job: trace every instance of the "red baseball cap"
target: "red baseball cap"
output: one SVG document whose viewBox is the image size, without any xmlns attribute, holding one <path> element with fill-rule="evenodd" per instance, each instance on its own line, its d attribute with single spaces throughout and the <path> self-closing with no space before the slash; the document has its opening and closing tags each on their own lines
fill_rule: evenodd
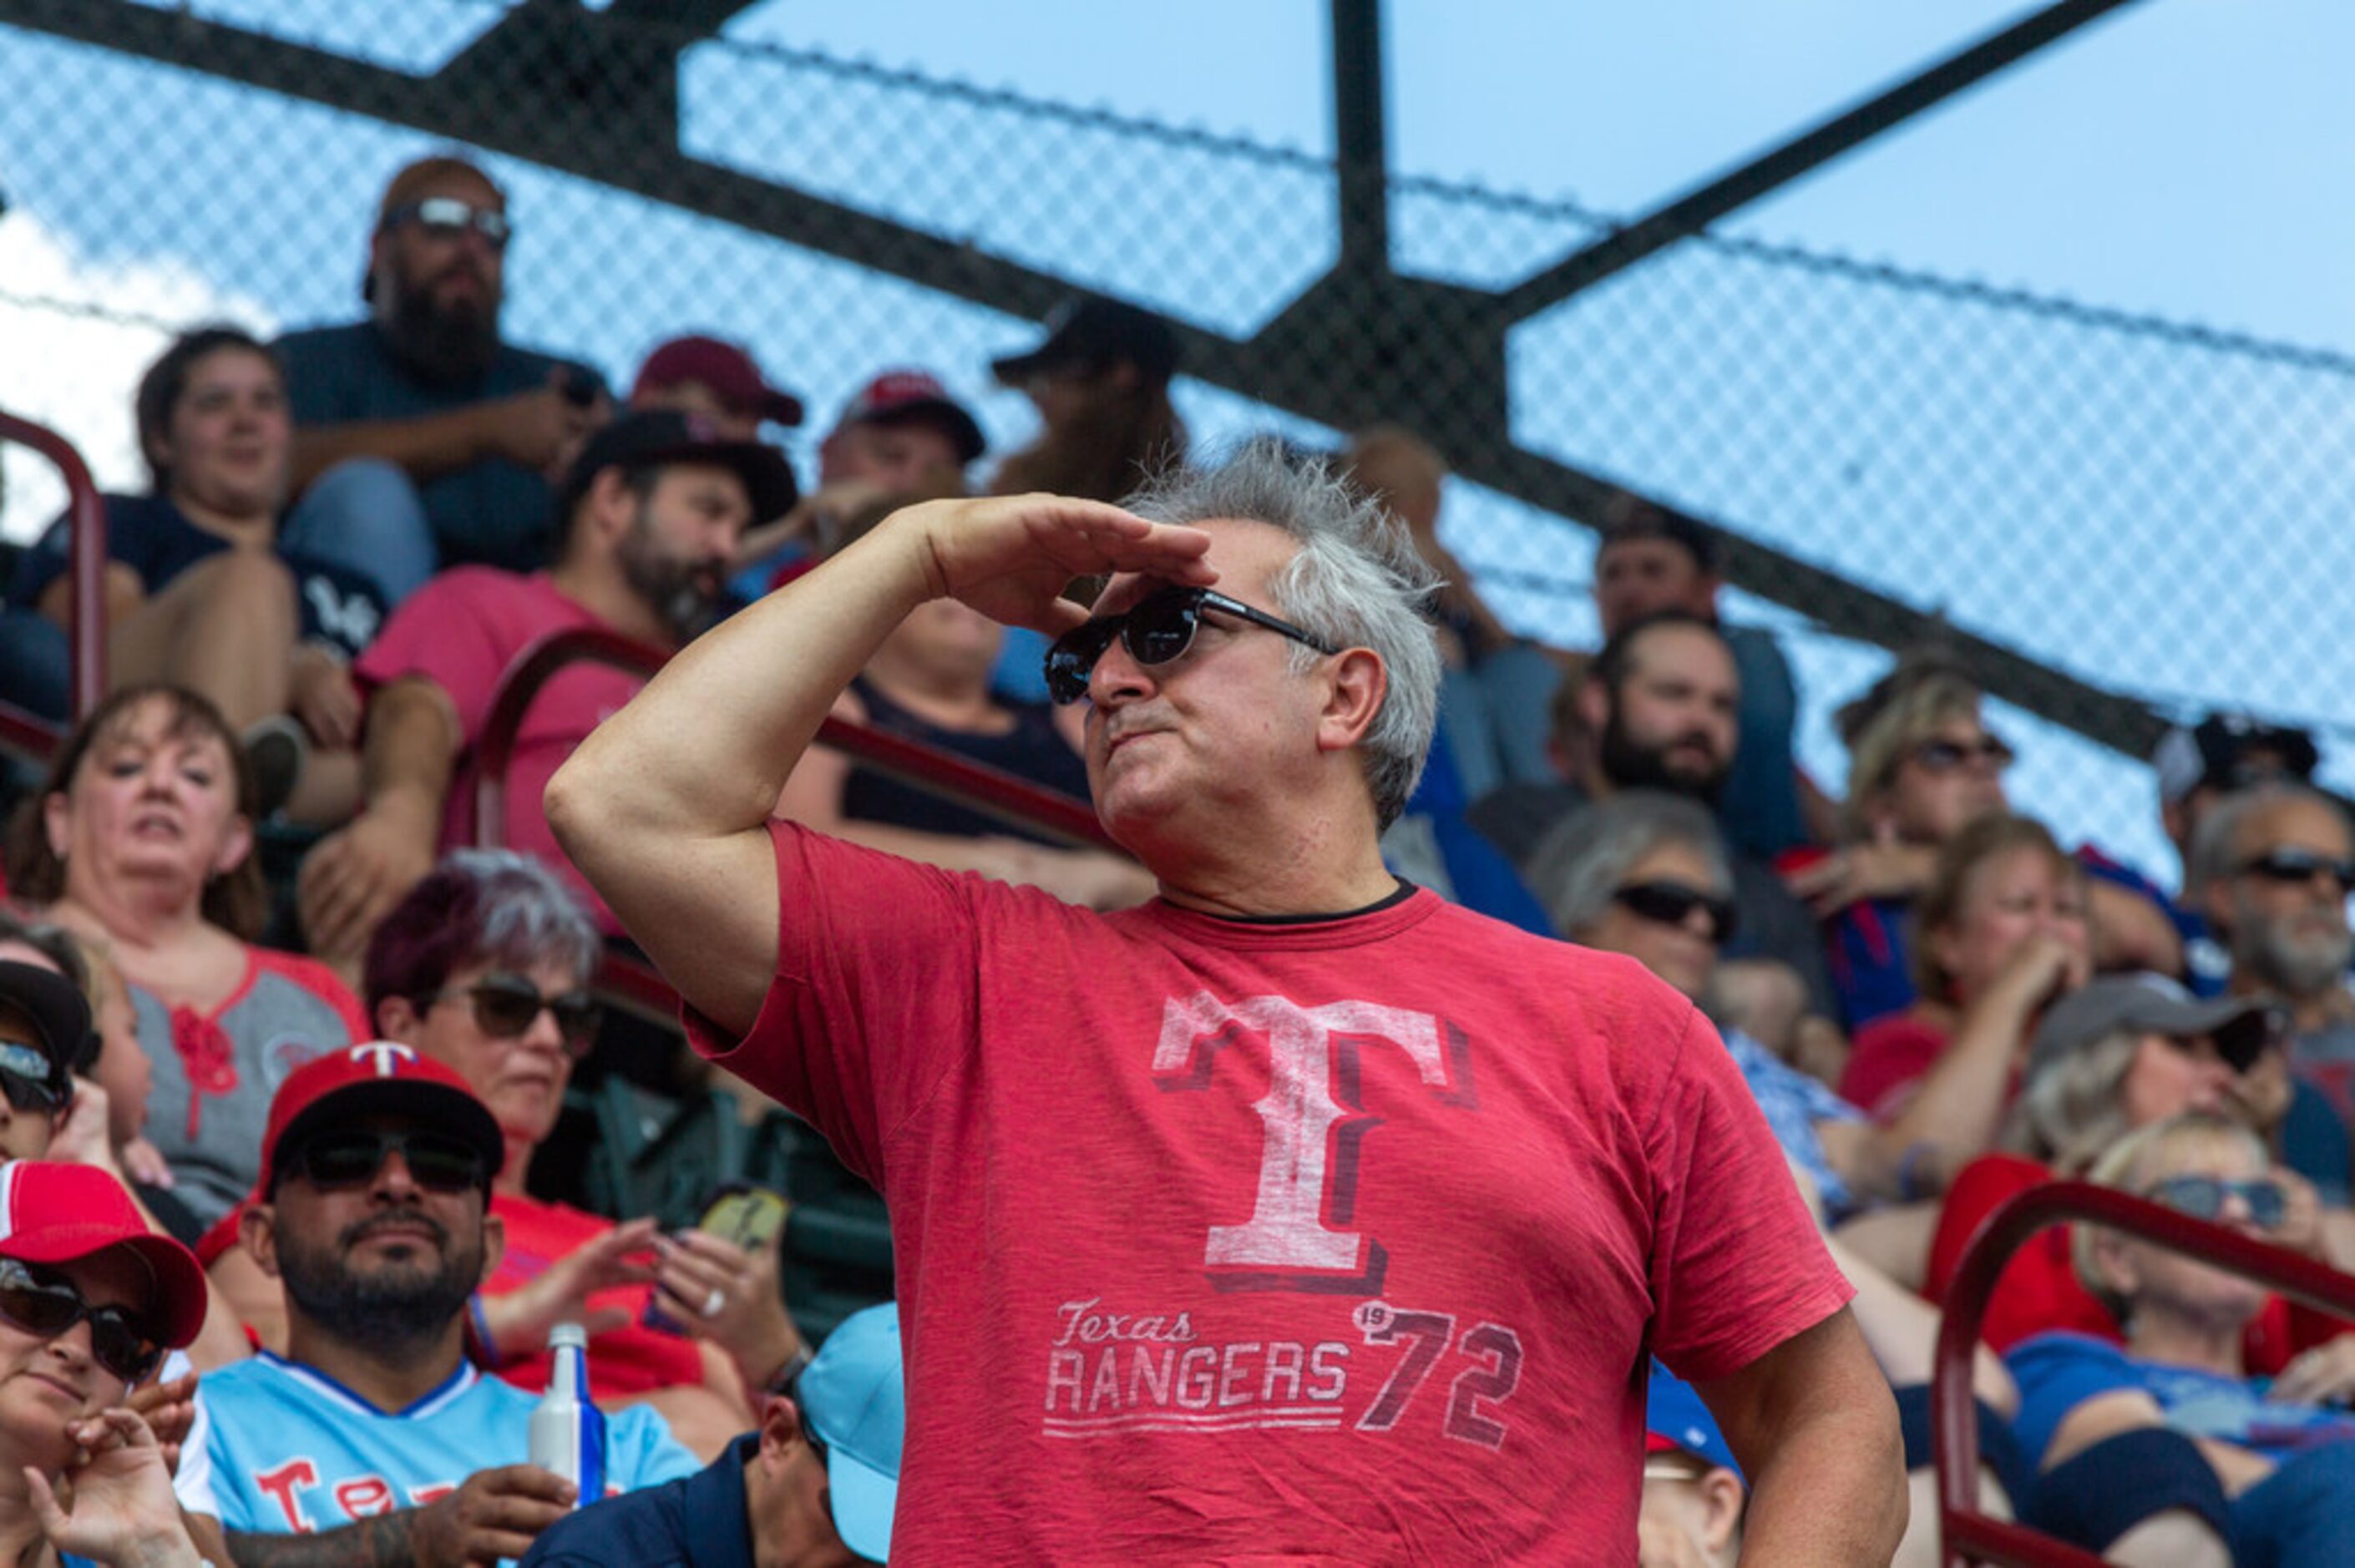
<svg viewBox="0 0 2355 1568">
<path fill-rule="evenodd" d="M 917 369 L 894 369 L 873 377 L 846 406 L 836 426 L 838 429 L 863 423 L 890 424 L 929 421 L 949 434 L 963 463 L 971 463 L 986 450 L 986 441 L 974 417 L 950 396 L 941 382 L 928 372 Z"/>
<path fill-rule="evenodd" d="M 279 1161 L 293 1143 L 326 1122 L 358 1118 L 379 1111 L 410 1115 L 453 1133 L 474 1146 L 484 1160 L 486 1185 L 500 1169 L 505 1156 L 505 1139 L 493 1115 L 455 1071 L 410 1046 L 388 1040 L 349 1046 L 305 1064 L 285 1080 L 272 1101 L 254 1198 L 266 1201 L 273 1190 Z"/>
<path fill-rule="evenodd" d="M 189 1250 L 176 1240 L 151 1231 L 121 1182 L 106 1171 L 84 1164 L 16 1160 L 0 1166 L 0 1255 L 35 1264 L 64 1264 L 119 1246 L 145 1263 L 155 1281 L 148 1319 L 169 1348 L 186 1347 L 198 1334 L 208 1310 L 208 1287 L 205 1274 Z"/>
<path fill-rule="evenodd" d="M 651 390 L 689 381 L 702 382 L 730 408 L 786 426 L 798 426 L 805 416 L 800 398 L 769 385 L 748 349 L 710 336 L 692 335 L 667 341 L 654 350 L 641 366 L 633 388 L 632 400 Z"/>
</svg>

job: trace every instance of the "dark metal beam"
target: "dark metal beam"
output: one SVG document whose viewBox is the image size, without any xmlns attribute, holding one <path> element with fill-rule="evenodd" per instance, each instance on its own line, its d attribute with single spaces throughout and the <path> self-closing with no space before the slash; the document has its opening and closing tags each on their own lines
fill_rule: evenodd
<svg viewBox="0 0 2355 1568">
<path fill-rule="evenodd" d="M 2133 0 L 2060 0 L 1703 185 L 1638 218 L 1502 293 L 1500 300 L 1508 319 L 1518 320 L 1555 304 L 1701 230 L 1704 227 L 1890 130 Z"/>
<path fill-rule="evenodd" d="M 1330 0 L 1331 48 L 1341 271 L 1361 274 L 1390 271 L 1387 146 L 1380 0 Z"/>
</svg>

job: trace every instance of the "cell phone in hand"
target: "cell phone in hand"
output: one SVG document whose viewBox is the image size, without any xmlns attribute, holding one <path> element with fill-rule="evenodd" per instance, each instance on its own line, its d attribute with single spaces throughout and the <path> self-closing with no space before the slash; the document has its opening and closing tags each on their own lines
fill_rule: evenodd
<svg viewBox="0 0 2355 1568">
<path fill-rule="evenodd" d="M 740 1182 L 723 1183 L 709 1200 L 694 1229 L 725 1239 L 749 1253 L 768 1245 L 781 1234 L 790 1213 L 790 1202 L 774 1192 Z M 658 1287 L 649 1297 L 639 1319 L 644 1327 L 682 1337 L 687 1329 L 664 1308 L 665 1294 Z"/>
</svg>

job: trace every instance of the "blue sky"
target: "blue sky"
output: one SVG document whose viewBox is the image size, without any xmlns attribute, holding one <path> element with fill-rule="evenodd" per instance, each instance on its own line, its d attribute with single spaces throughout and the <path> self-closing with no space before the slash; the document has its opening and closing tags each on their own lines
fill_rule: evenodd
<svg viewBox="0 0 2355 1568">
<path fill-rule="evenodd" d="M 2183 705 L 2231 698 L 2342 726 L 2354 717 L 2355 641 L 2328 637 L 2355 567 L 2340 523 L 2355 496 L 2355 376 L 1690 246 L 1525 326 L 1514 339 L 1517 439 L 1620 476 L 2105 682 Z M 686 62 L 687 141 L 699 154 L 863 200 L 1229 332 L 1248 332 L 1330 260 L 1330 198 L 1318 172 L 939 103 L 746 53 L 741 45 L 816 50 L 1321 155 L 1331 146 L 1322 0 L 1199 0 L 1181 7 L 770 0 Z M 2349 288 L 2355 7 L 2317 0 L 2144 0 L 1734 217 L 1721 231 L 2328 349 L 2355 350 L 2355 291 Z M 226 313 L 271 328 L 347 316 L 365 230 L 382 175 L 428 139 L 0 28 L 0 334 L 33 348 L 0 356 L 0 402 L 38 408 L 86 444 L 104 479 L 128 483 L 127 387 L 166 323 Z M 1391 3 L 1386 14 L 1392 170 L 1615 214 L 1637 212 L 2025 11 L 1956 0 L 1677 0 L 1658 5 Z M 527 165 L 502 164 L 522 228 L 509 277 L 516 334 L 583 354 L 620 378 L 666 332 L 707 326 L 743 338 L 825 418 L 878 363 L 937 365 L 1003 447 L 1028 433 L 1028 407 L 985 383 L 983 361 L 1035 335 L 1027 324 Z M 1447 533 L 1516 623 L 1572 643 L 1588 637 L 1586 536 L 1467 486 L 1450 498 Z M 485 0 L 200 0 L 193 10 L 426 70 L 496 14 Z M 2019 716 L 2003 720 L 2028 746 L 2015 797 L 2062 825 L 2163 866 L 2146 771 Z M 1572 217 L 1416 195 L 1396 207 L 1398 258 L 1409 269 L 1494 284 L 1541 265 L 1591 232 Z M 1785 627 L 1806 688 L 1805 758 L 1837 779 L 1828 710 L 1874 676 L 1883 658 L 1739 595 L 1732 613 Z M 1271 423 L 1268 411 L 1207 387 L 1187 388 L 1188 423 L 1213 437 Z M 54 504 L 15 456 L 5 526 L 21 535 Z M 806 472 L 815 430 L 788 441 Z"/>
</svg>

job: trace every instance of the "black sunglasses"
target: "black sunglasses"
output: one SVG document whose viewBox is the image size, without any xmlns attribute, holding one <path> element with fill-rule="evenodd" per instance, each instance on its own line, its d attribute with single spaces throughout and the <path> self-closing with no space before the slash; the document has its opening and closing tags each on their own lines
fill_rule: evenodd
<svg viewBox="0 0 2355 1568">
<path fill-rule="evenodd" d="M 475 1024 L 489 1037 L 505 1040 L 521 1037 L 544 1009 L 552 1014 L 562 1036 L 566 1052 L 576 1060 L 585 1055 L 594 1044 L 603 1018 L 603 1006 L 587 991 L 575 990 L 548 997 L 522 976 L 495 972 L 470 987 L 439 992 L 426 1000 L 428 1006 L 463 996 L 471 1000 Z"/>
<path fill-rule="evenodd" d="M 487 1174 L 474 1146 L 453 1135 L 425 1129 L 389 1132 L 361 1128 L 328 1130 L 313 1136 L 299 1148 L 288 1171 L 303 1173 L 315 1186 L 325 1188 L 355 1186 L 373 1181 L 390 1151 L 400 1151 L 411 1179 L 427 1191 L 451 1194 L 485 1184 Z"/>
<path fill-rule="evenodd" d="M 1117 637 L 1137 664 L 1156 667 L 1182 656 L 1190 647 L 1203 610 L 1212 610 L 1276 632 L 1330 656 L 1339 651 L 1306 630 L 1228 597 L 1202 588 L 1175 587 L 1159 589 L 1123 613 L 1092 618 L 1054 641 L 1046 657 L 1045 671 L 1050 696 L 1056 705 L 1069 705 L 1085 695 L 1093 667 Z"/>
<path fill-rule="evenodd" d="M 0 1088 L 11 1107 L 18 1112 L 52 1114 L 63 1108 L 69 1096 L 69 1086 L 60 1082 L 58 1069 L 45 1051 L 23 1042 L 0 1041 Z"/>
<path fill-rule="evenodd" d="M 1612 898 L 1641 918 L 1665 925 L 1683 926 L 1694 909 L 1705 910 L 1710 919 L 1710 939 L 1714 945 L 1729 939 L 1736 926 L 1736 908 L 1732 899 L 1675 882 L 1649 881 L 1614 888 Z"/>
<path fill-rule="evenodd" d="M 2329 874 L 2342 890 L 2355 890 L 2355 860 L 2336 860 L 2296 846 L 2280 846 L 2242 863 L 2238 868 L 2240 874 L 2252 874 L 2282 884 L 2308 884 L 2320 874 Z"/>
<path fill-rule="evenodd" d="M 1967 743 L 1944 739 L 1930 739 L 1915 747 L 1911 755 L 1921 767 L 1934 774 L 1954 773 L 1974 761 L 1985 763 L 1998 771 L 2007 768 L 2016 759 L 2016 754 L 2009 745 L 1994 735 L 1984 735 L 1976 741 Z"/>
<path fill-rule="evenodd" d="M 12 1258 L 0 1258 L 0 1318 L 20 1330 L 48 1340 L 66 1333 L 77 1321 L 90 1321 L 91 1356 L 101 1368 L 128 1383 L 137 1383 L 153 1372 L 164 1354 L 164 1348 L 137 1314 L 120 1306 L 91 1307 L 66 1276 Z"/>
<path fill-rule="evenodd" d="M 512 235 L 512 224 L 504 212 L 488 207 L 477 207 L 456 197 L 431 197 L 397 206 L 385 214 L 382 226 L 387 231 L 411 221 L 434 233 L 436 238 L 448 238 L 471 229 L 496 249 L 504 249 Z"/>
<path fill-rule="evenodd" d="M 2261 1228 L 2273 1229 L 2280 1224 L 2286 1213 L 2286 1196 L 2280 1184 L 2266 1179 L 2232 1181 L 2189 1173 L 2161 1180 L 2145 1193 L 2151 1200 L 2196 1218 L 2212 1222 L 2222 1216 L 2228 1198 L 2236 1195 L 2243 1200 L 2254 1223 Z"/>
</svg>

